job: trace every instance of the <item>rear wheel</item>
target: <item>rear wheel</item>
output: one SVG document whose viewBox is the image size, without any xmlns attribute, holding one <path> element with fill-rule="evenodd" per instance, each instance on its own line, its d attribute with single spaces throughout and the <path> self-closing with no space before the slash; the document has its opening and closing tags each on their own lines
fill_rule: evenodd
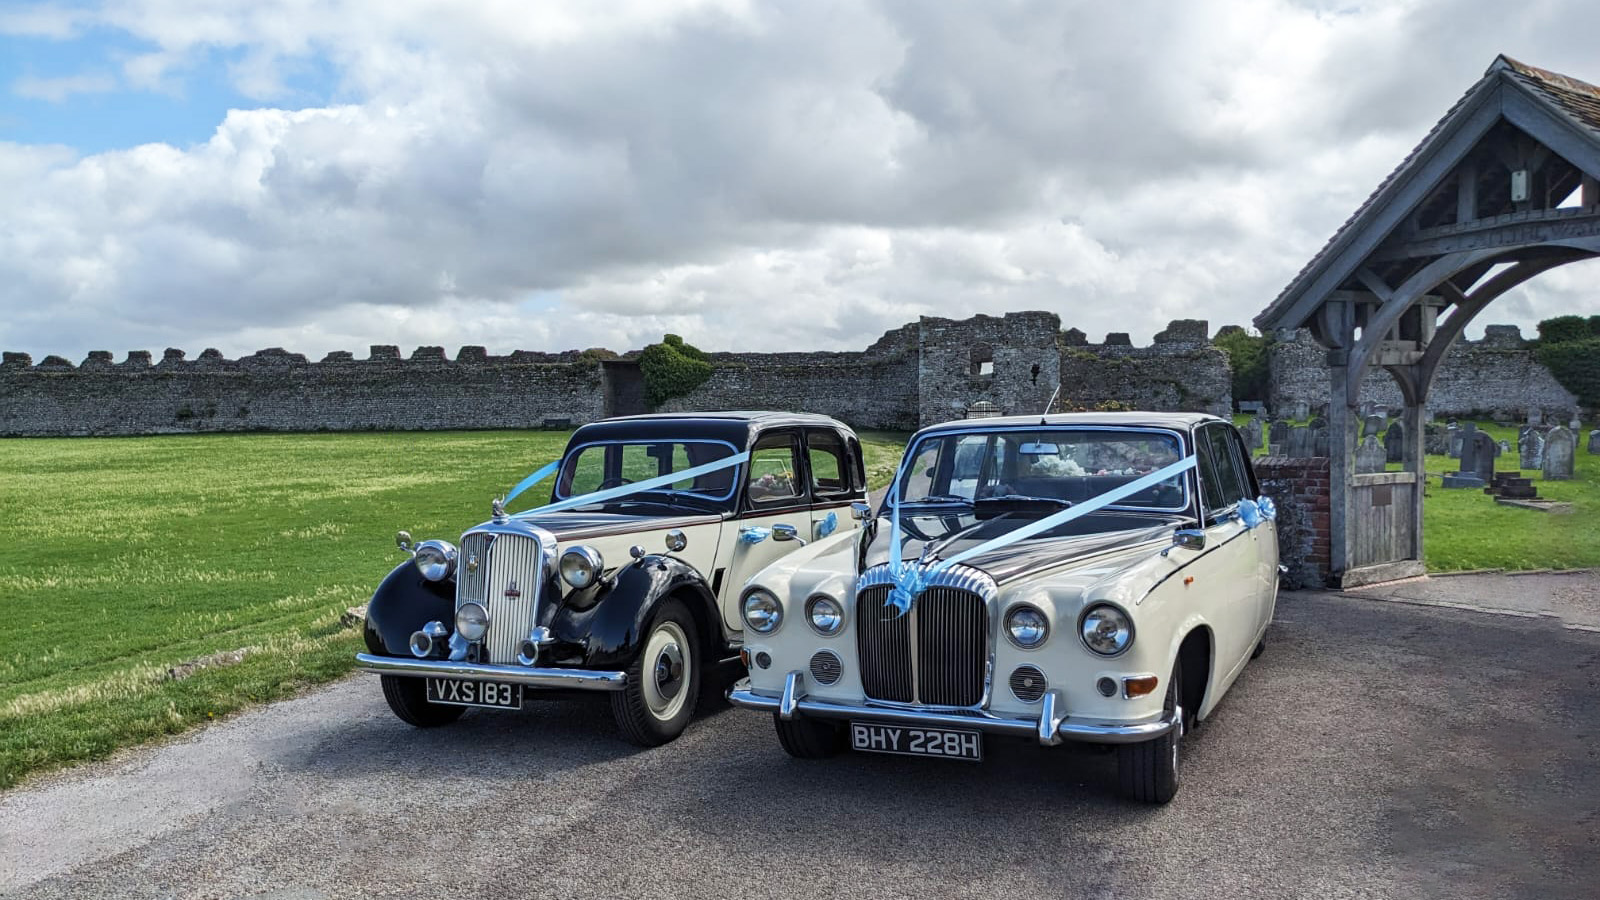
<svg viewBox="0 0 1600 900">
<path fill-rule="evenodd" d="M 774 714 L 773 721 L 780 744 L 790 756 L 801 759 L 820 759 L 837 755 L 844 747 L 845 730 L 834 722 L 796 717 L 787 721 Z"/>
<path fill-rule="evenodd" d="M 1165 804 L 1174 797 L 1179 786 L 1179 759 L 1186 714 L 1174 715 L 1180 708 L 1181 689 L 1180 680 L 1181 660 L 1170 677 L 1163 707 L 1167 717 L 1176 719 L 1174 726 L 1167 734 L 1154 740 L 1118 746 L 1119 791 L 1126 798 L 1146 803 Z"/>
<path fill-rule="evenodd" d="M 424 679 L 384 675 L 380 677 L 386 701 L 397 717 L 411 725 L 422 728 L 442 726 L 455 721 L 465 712 L 464 707 L 431 703 L 426 700 Z"/>
<path fill-rule="evenodd" d="M 695 624 L 687 608 L 679 600 L 668 600 L 655 614 L 645 632 L 644 646 L 628 669 L 626 686 L 611 695 L 614 718 L 623 737 L 630 742 L 647 747 L 659 746 L 676 738 L 683 732 L 693 715 L 701 680 Z"/>
</svg>

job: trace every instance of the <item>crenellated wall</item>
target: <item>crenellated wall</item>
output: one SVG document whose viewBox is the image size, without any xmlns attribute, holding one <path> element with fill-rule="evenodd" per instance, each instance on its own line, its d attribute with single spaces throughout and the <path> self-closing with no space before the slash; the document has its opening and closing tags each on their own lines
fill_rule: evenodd
<svg viewBox="0 0 1600 900">
<path fill-rule="evenodd" d="M 1480 341 L 1456 341 L 1441 366 L 1428 395 L 1427 409 L 1438 417 L 1480 415 L 1520 420 L 1535 408 L 1564 422 L 1579 411 L 1577 398 L 1561 386 L 1541 362 L 1515 325 L 1489 325 Z M 1275 414 L 1297 419 L 1299 411 L 1313 411 L 1327 405 L 1329 394 L 1327 351 L 1316 343 L 1308 331 L 1301 329 L 1286 340 L 1275 341 L 1269 350 L 1271 371 L 1269 405 Z M 1403 398 L 1393 378 L 1384 370 L 1373 369 L 1364 380 L 1360 399 L 1397 409 L 1403 407 Z"/>
<path fill-rule="evenodd" d="M 1151 347 L 1133 347 L 1126 333 L 1111 333 L 1103 344 L 1088 344 L 1082 332 L 1073 329 L 1061 334 L 1061 372 L 1064 402 L 1071 407 L 1096 408 L 1115 406 L 1125 408 L 1201 412 L 1227 417 L 1232 412 L 1231 371 L 1226 354 L 1211 344 L 1207 336 L 1208 323 L 1202 320 L 1176 320 L 1155 337 Z"/>
</svg>

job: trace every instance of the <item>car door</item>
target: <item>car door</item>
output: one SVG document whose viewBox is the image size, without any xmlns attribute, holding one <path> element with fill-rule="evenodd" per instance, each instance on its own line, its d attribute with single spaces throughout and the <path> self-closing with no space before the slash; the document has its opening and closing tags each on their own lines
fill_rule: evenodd
<svg viewBox="0 0 1600 900">
<path fill-rule="evenodd" d="M 1271 621 L 1275 608 L 1279 553 L 1275 520 L 1264 520 L 1252 531 L 1257 555 L 1258 587 L 1259 595 L 1257 629 L 1262 628 Z M 1241 436 L 1236 428 L 1230 428 L 1229 433 L 1236 455 L 1239 460 L 1247 498 L 1260 498 L 1262 492 L 1250 461 L 1250 455 Z"/>
<path fill-rule="evenodd" d="M 1222 423 L 1202 425 L 1195 433 L 1205 546 L 1188 568 L 1196 600 L 1213 628 L 1221 676 L 1230 680 L 1252 648 L 1260 614 L 1258 537 L 1245 527 L 1239 516 L 1239 502 L 1245 498 L 1246 480 L 1229 438 L 1230 428 Z"/>
<path fill-rule="evenodd" d="M 732 629 L 742 629 L 742 623 L 737 607 L 739 594 L 749 578 L 787 553 L 799 547 L 800 543 L 778 541 L 771 536 L 772 526 L 780 524 L 792 525 L 800 538 L 809 540 L 812 533 L 810 499 L 803 468 L 801 431 L 797 428 L 781 428 L 763 432 L 751 447 L 751 459 L 744 468 L 745 477 L 738 509 L 732 521 L 723 530 L 719 560 L 727 559 L 721 599 L 725 623 Z"/>
<path fill-rule="evenodd" d="M 804 430 L 807 475 L 811 497 L 810 533 L 801 535 L 809 540 L 817 540 L 857 527 L 849 509 L 852 501 L 864 498 L 865 478 L 860 462 L 859 444 L 833 428 L 809 427 Z"/>
</svg>

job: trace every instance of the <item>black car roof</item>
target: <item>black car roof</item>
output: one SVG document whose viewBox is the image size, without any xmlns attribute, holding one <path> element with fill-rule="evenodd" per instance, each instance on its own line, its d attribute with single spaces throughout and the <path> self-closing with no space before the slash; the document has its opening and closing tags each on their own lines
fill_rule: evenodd
<svg viewBox="0 0 1600 900">
<path fill-rule="evenodd" d="M 656 413 L 612 418 L 581 426 L 574 434 L 568 445 L 624 438 L 660 439 L 665 438 L 693 438 L 725 441 L 743 449 L 756 431 L 783 426 L 802 426 L 825 427 L 853 434 L 848 426 L 831 417 L 813 414 L 771 411 L 716 411 L 709 412 Z"/>
</svg>

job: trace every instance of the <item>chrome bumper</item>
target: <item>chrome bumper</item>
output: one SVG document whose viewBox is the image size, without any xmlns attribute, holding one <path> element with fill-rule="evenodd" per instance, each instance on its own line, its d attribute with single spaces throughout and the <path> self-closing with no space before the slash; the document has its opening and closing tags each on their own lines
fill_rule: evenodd
<svg viewBox="0 0 1600 900">
<path fill-rule="evenodd" d="M 430 659 L 409 659 L 361 653 L 356 656 L 357 668 L 372 674 L 418 677 L 445 677 L 479 681 L 491 681 L 512 683 L 535 687 L 604 691 L 617 691 L 625 688 L 626 672 L 576 669 L 489 665 Z"/>
<path fill-rule="evenodd" d="M 1145 723 L 1124 724 L 1075 720 L 1061 712 L 1063 705 L 1058 691 L 1048 691 L 1041 702 L 1041 715 L 1037 718 L 1009 718 L 982 712 L 969 713 L 844 704 L 805 698 L 803 673 L 794 670 L 787 675 L 782 696 L 774 697 L 753 692 L 748 678 L 738 682 L 728 694 L 729 702 L 740 708 L 773 713 L 786 720 L 802 716 L 966 729 L 1025 737 L 1036 737 L 1042 745 L 1055 745 L 1064 740 L 1110 744 L 1137 743 L 1162 737 L 1174 728 L 1181 714 L 1179 709 L 1159 720 Z"/>
</svg>

